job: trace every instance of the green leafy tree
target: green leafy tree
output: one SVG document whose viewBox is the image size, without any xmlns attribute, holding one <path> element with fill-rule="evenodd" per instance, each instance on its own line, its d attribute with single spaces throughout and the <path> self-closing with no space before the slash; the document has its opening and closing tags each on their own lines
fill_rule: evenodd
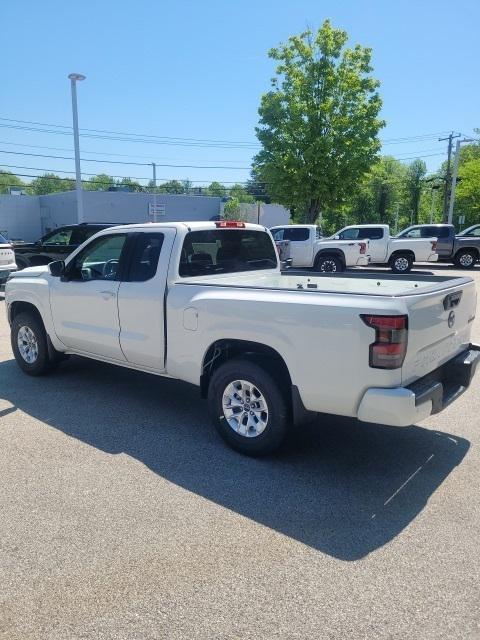
<svg viewBox="0 0 480 640">
<path fill-rule="evenodd" d="M 205 191 L 206 191 L 207 195 L 220 197 L 224 197 L 227 193 L 226 187 L 220 183 L 216 181 L 214 181 L 207 187 Z"/>
<path fill-rule="evenodd" d="M 459 171 L 459 181 L 456 192 L 456 200 L 455 209 L 456 213 L 466 216 L 466 221 L 464 227 L 480 222 L 480 157 L 470 159 L 461 165 Z"/>
<path fill-rule="evenodd" d="M 90 177 L 87 181 L 83 182 L 83 189 L 91 191 L 108 191 L 109 187 L 115 186 L 115 179 L 110 176 L 106 174 L 102 173 L 95 176 Z"/>
<path fill-rule="evenodd" d="M 419 220 L 419 211 L 423 185 L 427 170 L 425 162 L 419 159 L 414 159 L 407 168 L 405 185 L 407 196 L 408 207 L 412 215 L 412 224 L 418 224 Z"/>
<path fill-rule="evenodd" d="M 261 181 L 268 184 L 269 193 L 275 201 L 298 210 L 307 222 L 315 222 L 322 210 L 335 207 L 345 199 L 374 161 L 380 148 L 378 133 L 385 123 L 378 117 L 382 104 L 378 92 L 379 82 L 371 76 L 371 49 L 357 45 L 352 49 L 345 48 L 348 37 L 345 31 L 334 29 L 327 19 L 316 33 L 309 30 L 299 35 L 289 38 L 288 42 L 270 50 L 269 56 L 279 63 L 276 70 L 277 77 L 272 79 L 272 89 L 262 96 L 259 112 L 260 120 L 256 132 L 263 149 L 254 158 L 254 171 Z"/>
<path fill-rule="evenodd" d="M 243 214 L 241 210 L 241 203 L 239 199 L 235 197 L 233 197 L 225 203 L 223 211 L 223 218 L 229 220 L 247 220 L 247 215 Z"/>
<path fill-rule="evenodd" d="M 262 201 L 268 204 L 271 200 L 268 194 L 267 186 L 265 183 L 261 182 L 255 170 L 252 168 L 250 175 L 250 179 L 247 181 L 246 190 L 256 201 Z"/>
<path fill-rule="evenodd" d="M 158 193 L 179 194 L 183 194 L 185 191 L 184 185 L 180 181 L 176 180 L 171 180 L 161 184 L 158 188 Z"/>
<path fill-rule="evenodd" d="M 143 192 L 143 187 L 139 182 L 134 180 L 129 177 L 125 177 L 118 181 L 115 186 L 128 189 L 133 192 Z"/>
<path fill-rule="evenodd" d="M 10 193 L 10 188 L 13 187 L 25 188 L 24 182 L 18 177 L 11 172 L 5 171 L 0 170 L 0 194 L 6 194 Z"/>
<path fill-rule="evenodd" d="M 229 190 L 229 195 L 233 198 L 239 199 L 239 202 L 246 203 L 252 203 L 255 201 L 254 197 L 250 195 L 243 185 L 239 184 L 234 184 Z"/>
<path fill-rule="evenodd" d="M 41 195 L 72 190 L 75 188 L 75 181 L 72 179 L 65 179 L 53 173 L 47 173 L 34 179 L 29 186 L 29 190 L 36 195 Z"/>
</svg>

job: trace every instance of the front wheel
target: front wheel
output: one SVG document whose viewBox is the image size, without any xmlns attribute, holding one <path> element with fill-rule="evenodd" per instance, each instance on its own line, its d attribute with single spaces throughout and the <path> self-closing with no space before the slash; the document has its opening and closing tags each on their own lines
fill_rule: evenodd
<svg viewBox="0 0 480 640">
<path fill-rule="evenodd" d="M 288 426 L 288 415 L 287 404 L 278 383 L 265 369 L 247 360 L 235 359 L 220 366 L 214 373 L 210 382 L 208 396 L 209 407 L 212 420 L 221 437 L 235 450 L 250 456 L 262 456 L 271 453 L 278 448 L 285 438 Z"/>
<path fill-rule="evenodd" d="M 337 257 L 333 256 L 320 256 L 316 262 L 316 271 L 324 273 L 335 273 L 339 272 L 344 271 L 342 263 Z"/>
<path fill-rule="evenodd" d="M 471 269 L 474 267 L 477 260 L 477 255 L 472 251 L 468 249 L 458 251 L 455 256 L 454 261 L 456 266 L 463 269 Z"/>
<path fill-rule="evenodd" d="M 413 259 L 411 255 L 405 254 L 398 254 L 392 258 L 390 262 L 390 266 L 391 270 L 395 273 L 401 274 L 410 272 L 412 268 L 413 264 Z"/>
<path fill-rule="evenodd" d="M 42 323 L 34 314 L 26 313 L 21 313 L 14 317 L 11 328 L 11 344 L 15 359 L 20 368 L 26 373 L 33 376 L 42 375 L 51 369 L 54 364 L 49 357 L 46 333 Z"/>
</svg>

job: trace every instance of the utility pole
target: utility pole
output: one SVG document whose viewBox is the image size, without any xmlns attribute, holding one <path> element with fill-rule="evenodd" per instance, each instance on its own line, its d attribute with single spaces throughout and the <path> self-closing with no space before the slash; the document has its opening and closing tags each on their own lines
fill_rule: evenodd
<svg viewBox="0 0 480 640">
<path fill-rule="evenodd" d="M 157 206 L 156 197 L 156 188 L 157 184 L 156 179 L 156 165 L 153 161 L 152 163 L 153 175 L 153 190 L 154 188 L 153 195 L 153 221 L 157 223 L 157 213 L 156 204 Z"/>
<path fill-rule="evenodd" d="M 455 153 L 454 165 L 452 177 L 452 182 L 450 199 L 448 213 L 448 223 L 453 225 L 453 215 L 455 198 L 456 186 L 457 181 L 459 164 L 460 154 L 460 147 L 462 143 L 474 142 L 474 140 L 466 138 L 462 140 L 457 140 L 456 144 Z"/>
<path fill-rule="evenodd" d="M 445 178 L 444 189 L 443 217 L 443 222 L 446 223 L 448 219 L 449 195 L 450 190 L 451 172 L 451 163 L 452 143 L 454 138 L 458 138 L 462 134 L 454 134 L 452 131 L 447 138 L 438 139 L 439 141 L 443 141 L 448 140 L 447 157 L 447 169 Z"/>
</svg>

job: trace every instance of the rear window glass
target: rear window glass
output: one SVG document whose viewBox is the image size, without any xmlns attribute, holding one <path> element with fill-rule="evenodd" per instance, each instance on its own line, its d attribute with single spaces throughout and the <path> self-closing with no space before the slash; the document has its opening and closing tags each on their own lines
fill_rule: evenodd
<svg viewBox="0 0 480 640">
<path fill-rule="evenodd" d="M 179 268 L 179 274 L 183 277 L 229 273 L 244 271 L 275 268 L 277 264 L 277 254 L 269 234 L 257 231 L 230 229 L 226 230 L 219 229 L 203 231 L 191 231 L 185 238 L 182 250 Z"/>
<path fill-rule="evenodd" d="M 8 240 L 2 235 L 0 233 L 0 244 L 9 244 Z"/>
</svg>

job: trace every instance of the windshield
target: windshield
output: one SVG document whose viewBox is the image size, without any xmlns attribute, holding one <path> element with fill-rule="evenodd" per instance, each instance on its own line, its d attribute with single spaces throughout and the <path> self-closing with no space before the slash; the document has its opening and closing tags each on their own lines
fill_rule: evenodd
<svg viewBox="0 0 480 640">
<path fill-rule="evenodd" d="M 227 230 L 218 229 L 205 231 L 194 231 L 187 234 L 183 245 L 179 268 L 180 277 L 186 277 L 227 273 L 264 269 L 277 268 L 277 254 L 269 233 L 256 231 L 231 229 Z"/>
<path fill-rule="evenodd" d="M 480 225 L 474 225 L 464 230 L 457 235 L 461 236 L 480 237 Z"/>
</svg>

